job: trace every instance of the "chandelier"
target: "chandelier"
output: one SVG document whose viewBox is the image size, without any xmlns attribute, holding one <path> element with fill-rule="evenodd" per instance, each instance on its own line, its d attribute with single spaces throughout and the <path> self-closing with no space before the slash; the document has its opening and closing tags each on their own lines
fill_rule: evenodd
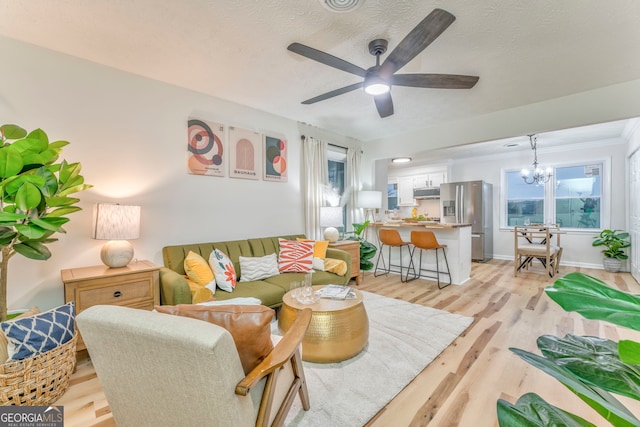
<svg viewBox="0 0 640 427">
<path fill-rule="evenodd" d="M 544 170 L 538 166 L 537 155 L 537 139 L 535 134 L 528 135 L 531 147 L 534 152 L 534 159 L 533 166 L 532 170 L 526 169 L 522 169 L 521 174 L 522 179 L 528 184 L 534 184 L 538 185 L 543 184 L 547 182 L 551 179 L 552 175 L 552 168 L 548 167 Z"/>
</svg>

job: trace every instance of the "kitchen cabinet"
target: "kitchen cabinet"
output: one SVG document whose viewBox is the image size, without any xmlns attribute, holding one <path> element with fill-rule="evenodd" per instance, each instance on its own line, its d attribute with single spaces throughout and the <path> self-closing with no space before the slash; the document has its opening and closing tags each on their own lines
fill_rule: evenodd
<svg viewBox="0 0 640 427">
<path fill-rule="evenodd" d="M 398 197 L 398 206 L 415 206 L 417 201 L 413 198 L 414 178 L 413 176 L 408 176 L 406 177 L 398 177 L 397 189 Z"/>
<path fill-rule="evenodd" d="M 437 172 L 439 173 L 434 173 L 417 175 L 413 177 L 413 188 L 424 188 L 439 187 L 441 184 L 446 182 L 446 172 Z"/>
</svg>

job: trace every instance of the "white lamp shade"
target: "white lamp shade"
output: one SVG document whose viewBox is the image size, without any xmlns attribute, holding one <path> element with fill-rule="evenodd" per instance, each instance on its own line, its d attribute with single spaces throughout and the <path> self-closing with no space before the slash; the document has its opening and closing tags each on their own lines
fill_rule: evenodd
<svg viewBox="0 0 640 427">
<path fill-rule="evenodd" d="M 96 204 L 95 219 L 93 234 L 93 239 L 106 240 L 127 240 L 138 239 L 140 234 L 140 206 L 112 204 Z"/>
<path fill-rule="evenodd" d="M 103 240 L 110 240 L 101 248 L 101 259 L 105 265 L 114 268 L 124 267 L 133 259 L 134 253 L 133 247 L 127 240 L 139 238 L 140 230 L 140 206 L 112 204 L 96 204 L 95 217 L 93 234 L 92 238 Z"/>
<path fill-rule="evenodd" d="M 377 209 L 381 208 L 382 204 L 382 191 L 377 191 L 368 190 L 366 191 L 358 191 L 358 207 L 368 209 Z"/>
<path fill-rule="evenodd" d="M 338 206 L 339 207 L 320 207 L 320 225 L 324 227 L 339 227 L 343 226 L 343 208 Z"/>
</svg>

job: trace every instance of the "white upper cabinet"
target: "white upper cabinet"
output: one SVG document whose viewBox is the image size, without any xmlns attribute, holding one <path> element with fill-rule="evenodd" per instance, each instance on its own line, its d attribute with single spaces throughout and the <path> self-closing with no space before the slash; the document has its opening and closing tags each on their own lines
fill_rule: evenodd
<svg viewBox="0 0 640 427">
<path fill-rule="evenodd" d="M 398 206 L 412 206 L 416 205 L 416 201 L 413 197 L 414 177 L 412 176 L 408 176 L 406 177 L 398 177 L 397 189 L 398 193 Z"/>
<path fill-rule="evenodd" d="M 439 173 L 434 173 L 417 175 L 413 176 L 413 188 L 439 187 L 441 184 L 446 182 L 446 172 L 437 172 Z"/>
</svg>

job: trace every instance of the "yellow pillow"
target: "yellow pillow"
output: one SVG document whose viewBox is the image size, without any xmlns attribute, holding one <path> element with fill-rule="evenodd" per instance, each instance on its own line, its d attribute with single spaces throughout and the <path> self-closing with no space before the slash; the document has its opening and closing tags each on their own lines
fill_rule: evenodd
<svg viewBox="0 0 640 427">
<path fill-rule="evenodd" d="M 202 302 L 213 300 L 215 299 L 214 295 L 210 289 L 191 280 L 187 278 L 187 282 L 189 286 L 192 298 L 192 303 L 195 304 Z"/>
<path fill-rule="evenodd" d="M 326 258 L 326 253 L 329 243 L 328 241 L 315 241 L 313 257 L 318 258 L 322 258 L 322 259 Z M 308 242 L 314 242 L 314 240 L 307 239 L 297 238 L 297 241 Z"/>
<path fill-rule="evenodd" d="M 325 271 L 331 272 L 341 276 L 345 275 L 347 271 L 347 266 L 345 261 L 331 258 L 325 258 Z"/>
<path fill-rule="evenodd" d="M 184 269 L 189 279 L 199 285 L 204 286 L 214 280 L 214 275 L 207 261 L 200 255 L 192 251 L 190 251 L 184 261 Z"/>
<path fill-rule="evenodd" d="M 7 347 L 8 345 L 8 341 L 5 334 L 0 329 L 0 364 L 4 364 L 9 358 Z M 35 306 L 16 317 L 12 318 L 9 322 L 38 314 L 42 311 L 36 306 Z"/>
</svg>

